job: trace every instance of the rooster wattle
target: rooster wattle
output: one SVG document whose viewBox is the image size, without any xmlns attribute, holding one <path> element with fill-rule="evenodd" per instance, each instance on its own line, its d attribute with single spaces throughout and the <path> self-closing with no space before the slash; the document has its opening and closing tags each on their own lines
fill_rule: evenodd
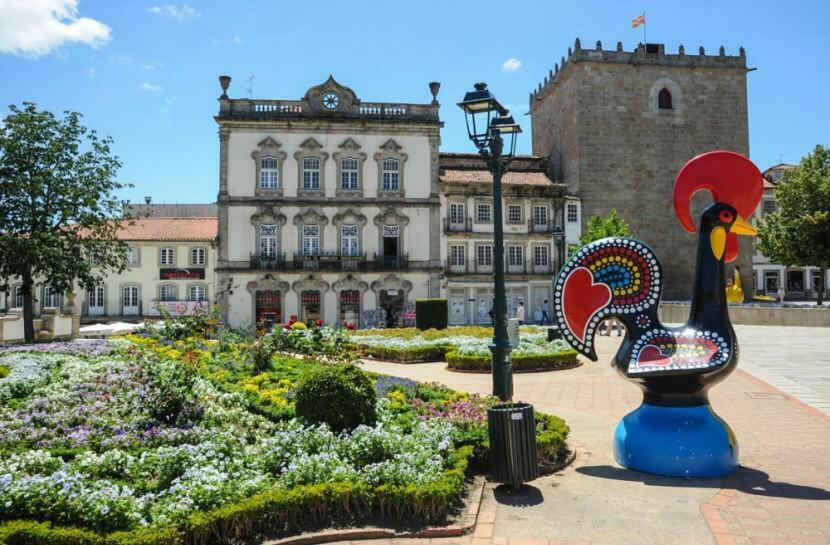
<svg viewBox="0 0 830 545">
<path fill-rule="evenodd" d="M 746 219 L 755 211 L 763 191 L 762 174 L 750 160 L 733 152 L 715 151 L 693 158 L 680 170 L 674 185 L 674 207 L 681 224 L 690 232 L 696 231 L 688 209 L 692 195 L 698 190 L 710 190 L 715 202 L 701 214 L 696 267 L 689 321 L 679 327 L 668 327 L 660 322 L 657 311 L 662 289 L 661 265 L 651 249 L 640 241 L 624 238 L 607 238 L 590 243 L 576 252 L 565 264 L 554 284 L 554 317 L 566 341 L 590 359 L 597 360 L 593 341 L 600 322 L 613 317 L 624 323 L 626 334 L 612 364 L 623 377 L 638 384 L 644 392 L 643 404 L 620 422 L 615 435 L 615 457 L 623 467 L 666 475 L 711 477 L 725 475 L 737 467 L 738 445 L 729 427 L 713 413 L 708 400 L 708 390 L 732 371 L 738 362 L 738 343 L 728 315 L 725 287 L 724 263 L 737 257 L 737 235 L 755 235 L 755 230 Z"/>
</svg>

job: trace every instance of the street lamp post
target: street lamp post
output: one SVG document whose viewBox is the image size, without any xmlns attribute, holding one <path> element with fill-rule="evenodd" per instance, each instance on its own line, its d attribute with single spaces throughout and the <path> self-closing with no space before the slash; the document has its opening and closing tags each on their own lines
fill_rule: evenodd
<svg viewBox="0 0 830 545">
<path fill-rule="evenodd" d="M 515 153 L 516 136 L 522 130 L 509 113 L 495 98 L 484 83 L 476 83 L 474 91 L 466 93 L 463 101 L 458 104 L 464 111 L 470 139 L 477 147 L 493 177 L 493 211 L 494 233 L 493 268 L 495 295 L 493 306 L 494 320 L 494 335 L 490 348 L 492 355 L 493 395 L 504 401 L 511 400 L 513 393 L 512 367 L 510 361 L 511 346 L 507 331 L 506 298 L 504 271 L 503 218 L 501 179 L 507 169 L 508 163 Z M 506 154 L 504 136 L 509 139 Z"/>
</svg>

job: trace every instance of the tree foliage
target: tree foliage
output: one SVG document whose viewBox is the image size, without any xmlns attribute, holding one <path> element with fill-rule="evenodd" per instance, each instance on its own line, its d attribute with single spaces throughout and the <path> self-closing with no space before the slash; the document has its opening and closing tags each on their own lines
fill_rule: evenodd
<svg viewBox="0 0 830 545">
<path fill-rule="evenodd" d="M 85 289 L 92 289 L 108 270 L 123 271 L 126 245 L 115 238 L 118 231 L 132 220 L 130 214 L 122 215 L 123 202 L 116 197 L 116 192 L 130 186 L 116 181 L 116 174 L 122 163 L 111 152 L 112 138 L 99 136 L 80 124 L 81 114 L 66 111 L 60 120 L 50 112 L 39 110 L 35 103 L 25 102 L 21 108 L 13 105 L 0 126 L 0 280 L 2 289 L 8 291 L 8 282 L 14 278 L 22 282 L 25 340 L 33 340 L 32 312 L 36 281 L 53 287 L 61 293 L 71 291 L 74 280 Z"/>
<path fill-rule="evenodd" d="M 784 172 L 775 190 L 777 210 L 758 219 L 758 249 L 771 260 L 788 266 L 819 266 L 822 285 L 817 287 L 819 292 L 818 303 L 822 303 L 826 273 L 830 263 L 830 150 L 818 144 L 813 151 L 802 159 L 798 165 Z"/>
<path fill-rule="evenodd" d="M 580 236 L 580 243 L 584 245 L 597 240 L 608 237 L 634 237 L 627 222 L 620 217 L 615 209 L 611 209 L 607 216 L 600 216 L 596 215 L 592 216 L 588 223 L 586 232 Z"/>
</svg>

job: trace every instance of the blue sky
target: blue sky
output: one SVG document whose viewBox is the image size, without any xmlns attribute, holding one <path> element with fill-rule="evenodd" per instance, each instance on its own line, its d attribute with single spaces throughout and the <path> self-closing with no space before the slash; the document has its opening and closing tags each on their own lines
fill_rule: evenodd
<svg viewBox="0 0 830 545">
<path fill-rule="evenodd" d="M 428 81 L 442 82 L 442 151 L 472 151 L 457 102 L 475 81 L 485 80 L 500 100 L 511 107 L 526 131 L 519 143 L 520 152 L 530 152 L 529 119 L 524 116 L 529 93 L 579 36 L 586 47 L 592 47 L 598 39 L 611 48 L 620 40 L 628 51 L 643 39 L 641 29 L 630 29 L 630 20 L 646 9 L 648 42 L 662 42 L 673 53 L 682 42 L 690 52 L 702 45 L 712 54 L 723 44 L 731 55 L 744 45 L 749 65 L 758 69 L 748 75 L 751 158 L 763 169 L 779 161 L 795 162 L 818 142 L 830 146 L 830 70 L 826 69 L 830 51 L 830 3 L 823 1 L 686 2 L 644 1 L 528 1 L 496 2 L 459 0 L 394 2 L 272 1 L 70 0 L 0 0 L 0 106 L 31 100 L 55 112 L 68 109 L 83 112 L 86 125 L 114 138 L 115 150 L 124 163 L 119 178 L 136 186 L 123 196 L 138 201 L 151 194 L 156 202 L 213 202 L 218 189 L 218 137 L 213 115 L 217 112 L 218 74 L 232 75 L 231 97 L 246 97 L 245 80 L 253 74 L 253 96 L 260 98 L 301 98 L 307 88 L 325 80 L 330 73 L 367 101 L 429 102 Z M 53 9 L 63 14 L 58 22 L 52 20 Z M 510 58 L 513 69 L 503 68 Z"/>
</svg>

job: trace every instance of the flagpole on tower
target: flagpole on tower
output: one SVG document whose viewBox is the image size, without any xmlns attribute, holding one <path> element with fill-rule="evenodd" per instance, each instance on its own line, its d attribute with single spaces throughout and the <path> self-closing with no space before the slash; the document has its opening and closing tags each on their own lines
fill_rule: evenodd
<svg viewBox="0 0 830 545">
<path fill-rule="evenodd" d="M 646 33 L 646 13 L 644 9 L 643 12 L 643 23 L 644 43 L 644 47 L 648 42 L 647 43 Z"/>
</svg>

